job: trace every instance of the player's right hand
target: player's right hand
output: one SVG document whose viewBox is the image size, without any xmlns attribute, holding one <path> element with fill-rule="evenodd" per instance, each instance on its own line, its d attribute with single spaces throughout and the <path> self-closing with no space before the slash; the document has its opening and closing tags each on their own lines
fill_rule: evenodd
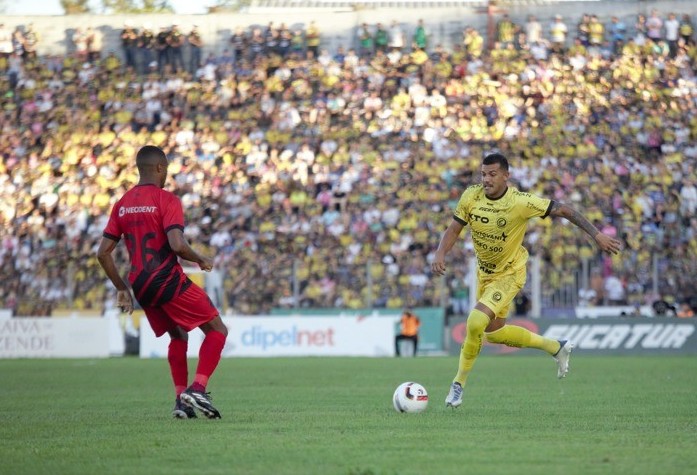
<svg viewBox="0 0 697 475">
<path fill-rule="evenodd" d="M 444 275 L 444 274 L 446 270 L 445 261 L 444 257 L 439 257 L 437 255 L 431 265 L 432 271 L 435 275 Z"/>
<path fill-rule="evenodd" d="M 116 297 L 116 305 L 121 311 L 125 313 L 132 314 L 134 309 L 133 300 L 129 290 L 118 290 Z"/>
<path fill-rule="evenodd" d="M 199 264 L 200 269 L 207 272 L 211 271 L 213 267 L 214 263 L 213 259 L 208 257 L 202 257 L 202 261 Z"/>
<path fill-rule="evenodd" d="M 618 254 L 621 249 L 622 244 L 620 240 L 613 238 L 613 237 L 601 232 L 596 235 L 595 240 L 600 249 L 608 253 L 614 254 Z"/>
</svg>

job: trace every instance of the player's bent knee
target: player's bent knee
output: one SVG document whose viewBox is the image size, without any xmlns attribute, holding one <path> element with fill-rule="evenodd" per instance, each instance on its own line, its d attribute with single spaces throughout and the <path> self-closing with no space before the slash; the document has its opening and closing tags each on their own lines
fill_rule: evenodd
<svg viewBox="0 0 697 475">
<path fill-rule="evenodd" d="M 479 334 L 483 333 L 485 329 L 488 325 L 490 321 L 489 317 L 484 313 L 480 311 L 475 309 L 469 314 L 467 321 L 467 329 L 468 333 L 475 334 Z"/>
<path fill-rule="evenodd" d="M 178 326 L 177 326 L 167 331 L 170 336 L 172 340 L 177 339 L 185 341 L 188 341 L 188 333 L 182 328 Z"/>
<path fill-rule="evenodd" d="M 228 330 L 224 323 L 219 315 L 208 322 L 203 324 L 199 328 L 206 334 L 212 331 L 216 331 L 216 332 L 220 333 L 226 337 L 228 336 Z"/>
<path fill-rule="evenodd" d="M 222 334 L 227 337 L 228 335 L 228 329 L 224 323 L 223 322 L 220 316 L 217 316 L 210 322 L 213 329 L 214 330 Z"/>
</svg>

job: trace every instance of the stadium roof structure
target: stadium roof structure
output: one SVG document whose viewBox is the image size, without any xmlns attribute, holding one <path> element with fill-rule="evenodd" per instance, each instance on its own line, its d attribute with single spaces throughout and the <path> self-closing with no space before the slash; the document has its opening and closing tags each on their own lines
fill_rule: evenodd
<svg viewBox="0 0 697 475">
<path fill-rule="evenodd" d="M 424 8 L 485 7 L 491 4 L 498 6 L 520 6 L 549 5 L 570 2 L 597 2 L 601 0 L 501 0 L 497 1 L 485 0 L 253 0 L 249 8 L 257 8 L 302 9 L 306 8 L 317 9 L 342 9 L 346 10 L 380 8 L 393 8 L 398 9 L 409 8 L 420 9 Z"/>
</svg>

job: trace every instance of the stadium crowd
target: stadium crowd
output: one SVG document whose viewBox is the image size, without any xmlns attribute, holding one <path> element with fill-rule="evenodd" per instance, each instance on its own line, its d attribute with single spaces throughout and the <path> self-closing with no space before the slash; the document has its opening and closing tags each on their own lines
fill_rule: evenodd
<svg viewBox="0 0 697 475">
<path fill-rule="evenodd" d="M 463 188 L 477 181 L 481 156 L 496 147 L 512 160 L 512 181 L 522 189 L 567 202 L 581 209 L 598 227 L 621 237 L 627 248 L 617 257 L 601 256 L 581 234 L 563 224 L 540 219 L 526 238 L 529 250 L 543 258 L 543 287 L 547 293 L 575 286 L 581 259 L 588 259 L 594 272 L 579 299 L 585 304 L 649 303 L 658 298 L 697 306 L 697 81 L 697 51 L 689 16 L 655 13 L 628 26 L 613 17 L 606 25 L 590 14 L 571 26 L 558 16 L 546 25 L 531 17 L 520 25 L 503 16 L 491 47 L 477 29 L 467 28 L 453 50 L 431 43 L 424 25 L 362 25 L 355 44 L 330 52 L 322 47 L 320 30 L 312 22 L 305 31 L 272 25 L 235 31 L 224 54 L 202 56 L 203 45 L 180 32 L 172 44 L 166 30 L 146 43 L 142 35 L 154 33 L 128 26 L 122 35 L 123 55 L 80 47 L 70 54 L 44 57 L 31 54 L 0 26 L 0 244 L 0 306 L 21 314 L 43 315 L 61 307 L 104 309 L 114 297 L 97 265 L 95 250 L 113 201 L 138 180 L 133 161 L 138 148 L 148 143 L 162 147 L 171 159 L 168 187 L 182 198 L 188 224 L 186 234 L 197 247 L 218 257 L 210 279 L 216 303 L 238 313 L 266 313 L 273 307 L 308 306 L 361 308 L 370 302 L 377 307 L 434 305 L 466 298 L 464 262 L 471 249 L 458 246 L 444 286 L 430 276 L 429 261 Z M 659 295 L 652 295 L 654 262 L 658 264 Z M 299 283 L 300 302 L 294 302 L 293 276 Z"/>
</svg>

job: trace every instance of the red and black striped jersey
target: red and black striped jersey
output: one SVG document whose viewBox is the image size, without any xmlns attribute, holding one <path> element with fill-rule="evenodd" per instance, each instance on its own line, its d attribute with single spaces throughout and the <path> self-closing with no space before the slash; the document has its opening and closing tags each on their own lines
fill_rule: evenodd
<svg viewBox="0 0 697 475">
<path fill-rule="evenodd" d="M 167 236 L 168 231 L 175 228 L 184 229 L 183 209 L 180 201 L 175 195 L 156 186 L 156 185 L 136 185 L 130 190 L 114 205 L 107 225 L 103 233 L 104 237 L 118 242 L 123 235 L 129 253 L 131 266 L 128 278 L 137 300 L 143 307 L 160 305 L 171 300 L 191 285 L 169 244 Z"/>
</svg>

